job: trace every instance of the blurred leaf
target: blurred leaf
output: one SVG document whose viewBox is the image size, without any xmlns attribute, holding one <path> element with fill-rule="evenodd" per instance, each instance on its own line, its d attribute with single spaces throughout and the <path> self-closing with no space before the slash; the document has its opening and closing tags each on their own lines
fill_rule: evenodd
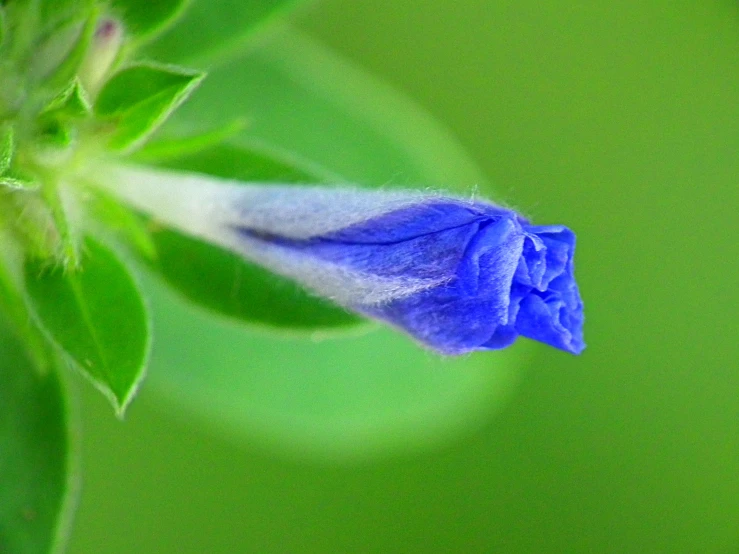
<svg viewBox="0 0 739 554">
<path fill-rule="evenodd" d="M 180 301 L 163 284 L 152 282 L 146 288 L 154 310 L 156 343 L 151 362 L 151 384 L 191 413 L 204 417 L 219 429 L 253 445 L 262 443 L 293 455 L 314 457 L 325 460 L 366 459 L 401 451 L 413 451 L 455 437 L 499 408 L 513 389 L 528 346 L 522 343 L 505 351 L 446 359 L 424 350 L 402 334 L 382 326 L 363 326 L 358 333 L 338 335 L 281 335 L 232 325 Z"/>
<path fill-rule="evenodd" d="M 144 374 L 149 350 L 149 323 L 145 308 L 136 285 L 125 267 L 109 250 L 93 240 L 89 238 L 84 245 L 84 258 L 78 271 L 65 271 L 61 268 L 48 268 L 39 260 L 28 260 L 25 270 L 26 287 L 31 305 L 42 327 L 56 344 L 95 385 L 110 399 L 119 415 L 124 412 Z"/>
<path fill-rule="evenodd" d="M 4 174 L 9 168 L 13 157 L 15 145 L 13 126 L 6 124 L 0 127 L 0 176 Z"/>
<path fill-rule="evenodd" d="M 69 20 L 65 20 L 59 27 L 55 28 L 43 38 L 29 64 L 28 73 L 36 80 L 40 80 L 46 77 L 59 67 L 68 56 L 74 51 L 74 47 L 82 37 L 85 19 L 85 14 L 76 13 L 74 17 Z"/>
<path fill-rule="evenodd" d="M 39 141 L 42 145 L 47 146 L 45 145 L 61 148 L 68 146 L 73 142 L 75 135 L 75 128 L 68 123 L 54 119 L 51 119 L 43 122 L 39 130 Z"/>
<path fill-rule="evenodd" d="M 112 0 L 112 7 L 120 12 L 127 30 L 138 38 L 149 37 L 163 30 L 175 20 L 185 7 L 189 0 Z"/>
<path fill-rule="evenodd" d="M 66 428 L 67 420 L 63 389 L 54 370 L 40 374 L 29 359 L 22 346 L 2 323 L 0 334 L 0 461 L 0 552 L 11 554 L 46 554 L 55 549 L 56 543 L 63 541 L 69 516 L 68 498 L 75 494 L 69 478 L 71 449 Z"/>
<path fill-rule="evenodd" d="M 187 98 L 205 76 L 201 73 L 179 67 L 148 64 L 136 64 L 121 70 L 108 81 L 98 97 L 94 111 L 101 117 L 115 124 L 115 128 L 110 137 L 110 146 L 115 149 L 132 149 L 139 145 L 168 118 L 171 113 Z"/>
<path fill-rule="evenodd" d="M 173 156 L 158 161 L 154 160 L 154 165 L 166 168 L 207 174 L 228 179 L 244 181 L 293 183 L 314 183 L 324 178 L 302 161 L 290 158 L 288 154 L 269 152 L 254 147 L 250 148 L 242 143 L 237 145 L 225 143 L 216 144 L 185 155 Z"/>
<path fill-rule="evenodd" d="M 186 135 L 230 123 L 238 118 L 247 118 L 250 124 L 241 132 L 229 139 L 229 143 L 251 149 L 254 144 L 284 152 L 311 162 L 312 166 L 334 175 L 334 181 L 352 181 L 363 185 L 440 186 L 468 191 L 485 180 L 454 138 L 416 105 L 387 85 L 374 79 L 288 26 L 276 27 L 269 43 L 210 70 L 208 77 L 194 95 L 177 112 L 161 131 L 168 136 Z"/>
<path fill-rule="evenodd" d="M 132 154 L 131 159 L 138 162 L 155 164 L 164 167 L 177 167 L 166 164 L 167 160 L 187 159 L 192 155 L 196 154 L 222 143 L 243 129 L 245 124 L 242 120 L 238 119 L 230 123 L 214 129 L 188 136 L 175 137 L 148 142 L 139 150 Z"/>
<path fill-rule="evenodd" d="M 40 9 L 40 18 L 45 26 L 53 26 L 77 16 L 82 13 L 91 9 L 94 0 L 43 0 L 37 3 Z"/>
<path fill-rule="evenodd" d="M 98 17 L 97 9 L 90 9 L 87 13 L 81 12 L 81 15 L 87 16 L 78 24 L 80 28 L 76 39 L 66 55 L 62 59 L 52 74 L 49 79 L 49 84 L 57 86 L 66 82 L 74 77 L 84 59 L 95 33 Z"/>
<path fill-rule="evenodd" d="M 24 57 L 29 70 L 37 77 L 56 67 L 72 49 L 77 36 L 76 29 L 90 11 L 94 0 L 14 0 L 10 2 L 1 2 L 6 22 L 5 30 L 11 39 L 5 43 L 12 49 L 11 57 Z M 38 47 L 43 48 L 40 56 Z"/>
<path fill-rule="evenodd" d="M 7 32 L 6 25 L 6 18 L 4 10 L 2 6 L 0 6 L 0 47 L 2 47 Z"/>
<path fill-rule="evenodd" d="M 177 23 L 146 48 L 146 55 L 155 59 L 188 65 L 208 65 L 208 61 L 215 57 L 237 50 L 248 36 L 261 24 L 287 11 L 298 4 L 299 0 L 191 0 L 182 16 Z"/>
<path fill-rule="evenodd" d="M 101 188 L 91 187 L 86 205 L 91 217 L 90 224 L 102 223 L 104 227 L 101 232 L 111 232 L 116 236 L 123 239 L 127 244 L 133 247 L 138 254 L 148 261 L 152 261 L 156 256 L 156 248 L 150 235 L 150 231 L 146 221 L 143 217 L 135 213 L 116 199 L 105 192 Z"/>
<path fill-rule="evenodd" d="M 0 305 L 1 317 L 23 342 L 36 368 L 40 371 L 45 371 L 49 369 L 52 346 L 38 328 L 33 320 L 29 316 L 28 309 L 14 274 L 9 268 L 17 263 L 13 255 L 13 249 L 4 240 L 0 245 L 2 249 L 3 258 L 0 262 Z"/>
<path fill-rule="evenodd" d="M 217 313 L 252 323 L 256 322 L 278 327 L 305 329 L 338 327 L 359 323 L 360 318 L 327 301 L 311 295 L 288 279 L 277 276 L 255 265 L 248 263 L 239 255 L 166 229 L 162 229 L 151 233 L 159 256 L 155 268 L 167 283 L 190 300 Z"/>
</svg>

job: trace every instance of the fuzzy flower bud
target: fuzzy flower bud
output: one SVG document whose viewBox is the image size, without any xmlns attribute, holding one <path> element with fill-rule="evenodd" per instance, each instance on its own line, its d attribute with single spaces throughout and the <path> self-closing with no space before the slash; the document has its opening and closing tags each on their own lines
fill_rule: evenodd
<svg viewBox="0 0 739 554">
<path fill-rule="evenodd" d="M 331 299 L 347 308 L 398 327 L 429 348 L 444 354 L 461 354 L 476 350 L 499 349 L 511 344 L 521 335 L 576 354 L 584 349 L 582 303 L 572 270 L 576 235 L 563 225 L 535 226 L 511 210 L 488 203 L 416 191 L 381 191 L 350 188 L 237 183 L 194 174 L 183 174 L 130 167 L 115 168 L 109 188 L 127 202 L 175 228 L 230 249 L 275 272 L 290 277 L 317 294 Z"/>
</svg>

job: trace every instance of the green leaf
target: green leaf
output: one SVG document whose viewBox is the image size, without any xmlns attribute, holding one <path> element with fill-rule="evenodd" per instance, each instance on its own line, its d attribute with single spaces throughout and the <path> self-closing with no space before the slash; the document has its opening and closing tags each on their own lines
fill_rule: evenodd
<svg viewBox="0 0 739 554">
<path fill-rule="evenodd" d="M 0 176 L 4 175 L 10 167 L 15 149 L 15 143 L 13 127 L 8 124 L 6 124 L 0 127 Z"/>
<path fill-rule="evenodd" d="M 0 552 L 11 554 L 46 554 L 57 549 L 63 543 L 68 530 L 71 505 L 76 492 L 71 471 L 71 447 L 66 428 L 67 420 L 64 393 L 56 371 L 37 372 L 21 345 L 2 323 L 0 337 Z"/>
<path fill-rule="evenodd" d="M 184 13 L 177 23 L 154 42 L 147 46 L 145 53 L 153 58 L 189 65 L 207 66 L 213 58 L 224 56 L 237 49 L 249 38 L 260 25 L 286 12 L 298 4 L 300 0 L 263 0 L 255 1 L 233 0 L 220 0 L 216 2 L 209 0 L 192 0 Z"/>
<path fill-rule="evenodd" d="M 117 413 L 121 415 L 131 400 L 144 374 L 149 351 L 149 320 L 138 289 L 127 269 L 108 249 L 89 238 L 84 244 L 84 258 L 78 271 L 65 271 L 59 267 L 47 268 L 41 260 L 28 260 L 25 269 L 25 283 L 30 303 L 41 327 L 82 373 L 86 375 L 112 402 Z"/>
<path fill-rule="evenodd" d="M 144 37 L 148 38 L 160 32 L 173 23 L 185 8 L 189 0 L 112 0 L 112 7 L 120 13 L 128 32 L 140 39 Z"/>
<path fill-rule="evenodd" d="M 142 63 L 126 67 L 114 75 L 108 82 L 101 92 L 94 109 L 98 115 L 105 117 L 119 116 L 128 112 L 145 102 L 166 92 L 170 94 L 170 101 L 173 94 L 169 89 L 174 89 L 179 93 L 191 85 L 193 81 L 203 77 L 201 73 L 178 67 L 147 63 Z"/>
<path fill-rule="evenodd" d="M 237 254 L 185 236 L 174 231 L 162 228 L 151 234 L 158 253 L 158 262 L 155 267 L 167 283 L 190 300 L 214 312 L 251 323 L 260 323 L 283 328 L 306 329 L 339 327 L 360 322 L 360 318 L 327 301 L 310 295 L 291 281 L 247 262 Z"/>
<path fill-rule="evenodd" d="M 75 119 L 87 116 L 91 113 L 91 106 L 89 98 L 78 78 L 74 78 L 57 96 L 53 98 L 45 108 L 41 111 L 42 117 L 50 117 Z"/>
<path fill-rule="evenodd" d="M 108 81 L 98 97 L 95 107 L 97 115 L 115 125 L 114 129 L 109 138 L 111 148 L 119 150 L 131 150 L 142 144 L 194 90 L 203 78 L 205 74 L 178 67 L 150 64 L 138 64 L 127 67 L 116 74 Z"/>
</svg>

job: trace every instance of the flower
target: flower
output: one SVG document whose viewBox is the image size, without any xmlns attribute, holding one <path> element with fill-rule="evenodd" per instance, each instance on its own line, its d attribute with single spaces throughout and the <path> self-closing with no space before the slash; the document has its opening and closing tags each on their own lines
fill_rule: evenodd
<svg viewBox="0 0 739 554">
<path fill-rule="evenodd" d="M 583 349 L 583 307 L 573 272 L 575 233 L 562 225 L 534 226 L 514 211 L 485 202 L 414 191 L 373 191 L 354 188 L 240 183 L 194 174 L 128 167 L 115 168 L 109 189 L 128 202 L 178 229 L 226 247 L 277 273 L 294 279 L 309 289 L 352 310 L 386 322 L 405 331 L 422 344 L 438 352 L 451 355 L 509 346 L 521 335 L 578 355 Z"/>
</svg>

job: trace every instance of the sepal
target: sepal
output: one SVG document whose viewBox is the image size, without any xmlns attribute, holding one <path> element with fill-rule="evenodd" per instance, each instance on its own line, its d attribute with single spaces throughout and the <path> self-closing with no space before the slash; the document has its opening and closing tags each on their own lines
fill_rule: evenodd
<svg viewBox="0 0 739 554">
<path fill-rule="evenodd" d="M 98 96 L 95 106 L 95 112 L 102 124 L 111 128 L 108 138 L 108 144 L 111 149 L 118 151 L 131 151 L 142 145 L 147 139 L 187 98 L 204 78 L 204 73 L 178 67 L 148 63 L 140 63 L 126 67 L 114 75 L 105 85 Z"/>
</svg>

